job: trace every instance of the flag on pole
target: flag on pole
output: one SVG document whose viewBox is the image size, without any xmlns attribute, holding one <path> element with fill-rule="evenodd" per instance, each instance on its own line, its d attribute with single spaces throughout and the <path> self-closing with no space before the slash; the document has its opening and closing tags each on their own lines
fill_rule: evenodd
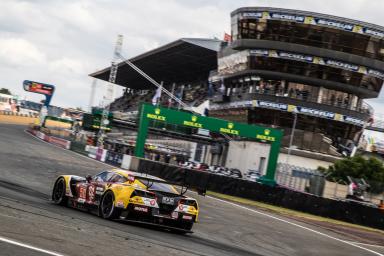
<svg viewBox="0 0 384 256">
<path fill-rule="evenodd" d="M 225 94 L 225 91 L 224 78 L 221 78 L 221 87 L 219 89 L 222 94 Z"/>
<path fill-rule="evenodd" d="M 157 89 L 155 94 L 153 98 L 152 99 L 152 103 L 153 105 L 157 105 L 158 101 L 161 97 L 162 89 L 162 83 Z"/>
<path fill-rule="evenodd" d="M 212 82 L 209 81 L 208 84 L 209 82 L 208 87 L 208 97 L 212 97 L 214 93 Z"/>
<path fill-rule="evenodd" d="M 224 31 L 224 36 L 223 40 L 226 42 L 231 42 L 232 40 L 232 39 L 231 35 L 225 32 Z"/>
</svg>

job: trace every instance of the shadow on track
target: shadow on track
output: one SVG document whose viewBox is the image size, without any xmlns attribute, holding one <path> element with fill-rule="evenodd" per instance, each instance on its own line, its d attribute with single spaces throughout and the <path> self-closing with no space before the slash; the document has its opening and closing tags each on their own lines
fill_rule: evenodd
<svg viewBox="0 0 384 256">
<path fill-rule="evenodd" d="M 86 222 L 92 225 L 97 225 L 115 229 L 130 235 L 135 235 L 135 237 L 129 236 L 128 240 L 145 241 L 160 246 L 166 244 L 170 248 L 196 255 L 206 256 L 211 254 L 185 248 L 177 243 L 168 243 L 167 238 L 172 240 L 190 244 L 193 249 L 195 243 L 195 249 L 203 246 L 214 250 L 218 252 L 223 252 L 222 255 L 258 256 L 261 255 L 243 249 L 234 245 L 200 237 L 192 234 L 180 234 L 174 231 L 159 227 L 155 227 L 144 223 L 134 223 L 115 220 L 113 221 L 100 218 L 85 211 L 73 209 L 68 207 L 58 206 L 54 204 L 50 201 L 50 195 L 45 194 L 27 187 L 8 181 L 0 180 L 0 187 L 4 193 L 1 193 L 0 199 L 9 200 L 20 203 L 26 206 L 46 211 L 49 213 L 57 214 Z M 132 232 L 132 230 L 127 230 L 127 227 L 137 227 L 141 232 Z M 12 209 L 23 211 L 32 214 L 36 213 L 26 210 L 21 207 Z M 49 216 L 49 214 L 37 214 L 43 217 L 57 219 L 56 217 Z M 151 237 L 146 233 L 149 231 L 152 233 Z M 160 238 L 154 241 L 154 238 Z M 162 237 L 165 239 L 160 239 Z"/>
</svg>

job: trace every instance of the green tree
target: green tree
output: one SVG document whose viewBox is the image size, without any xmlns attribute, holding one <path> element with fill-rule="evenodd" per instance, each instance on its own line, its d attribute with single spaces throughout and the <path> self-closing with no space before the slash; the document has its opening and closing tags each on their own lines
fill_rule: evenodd
<svg viewBox="0 0 384 256">
<path fill-rule="evenodd" d="M 327 169 L 328 168 L 317 168 L 330 180 L 342 180 L 348 182 L 347 176 L 355 178 L 362 178 L 370 184 L 372 188 L 371 192 L 375 193 L 379 193 L 384 190 L 384 166 L 382 162 L 375 158 L 366 159 L 361 156 L 355 156 L 342 159 L 337 161 Z"/>
<path fill-rule="evenodd" d="M 0 93 L 5 94 L 12 95 L 9 89 L 5 88 L 1 88 L 0 91 Z"/>
</svg>

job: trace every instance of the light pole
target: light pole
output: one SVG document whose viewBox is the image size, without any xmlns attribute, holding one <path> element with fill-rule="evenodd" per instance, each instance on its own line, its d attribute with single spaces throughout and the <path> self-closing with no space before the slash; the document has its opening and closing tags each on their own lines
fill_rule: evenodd
<svg viewBox="0 0 384 256">
<path fill-rule="evenodd" d="M 291 153 L 291 149 L 293 141 L 294 135 L 295 130 L 297 121 L 297 109 L 295 108 L 292 113 L 293 113 L 294 116 L 294 120 L 291 133 L 290 138 L 289 146 L 288 150 L 287 159 L 286 161 L 288 165 L 289 162 L 289 158 Z"/>
</svg>

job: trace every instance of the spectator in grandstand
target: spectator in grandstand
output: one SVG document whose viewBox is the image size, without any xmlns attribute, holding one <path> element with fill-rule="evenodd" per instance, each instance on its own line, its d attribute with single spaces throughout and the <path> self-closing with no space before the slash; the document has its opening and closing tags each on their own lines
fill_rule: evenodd
<svg viewBox="0 0 384 256">
<path fill-rule="evenodd" d="M 263 81 L 260 81 L 259 87 L 259 91 L 262 95 L 264 92 L 265 86 Z"/>
<path fill-rule="evenodd" d="M 169 163 L 171 158 L 171 156 L 172 155 L 169 154 L 165 155 L 164 160 L 165 163 Z"/>
<path fill-rule="evenodd" d="M 330 98 L 330 104 L 333 105 L 335 104 L 335 100 L 336 98 L 334 94 L 332 94 Z"/>
<path fill-rule="evenodd" d="M 294 90 L 291 86 L 290 90 L 289 88 L 288 97 L 292 98 L 294 94 Z"/>
<path fill-rule="evenodd" d="M 221 82 L 221 87 L 220 85 L 219 91 L 221 94 L 225 94 L 225 87 L 223 79 Z"/>
<path fill-rule="evenodd" d="M 343 101 L 342 102 L 342 97 L 339 95 L 337 98 L 337 106 L 341 106 Z"/>
<path fill-rule="evenodd" d="M 309 100 L 308 99 L 309 94 L 308 90 L 303 90 L 302 93 L 302 99 L 305 101 Z"/>
<path fill-rule="evenodd" d="M 348 107 L 349 102 L 349 98 L 347 95 L 344 99 L 344 107 Z"/>
</svg>

